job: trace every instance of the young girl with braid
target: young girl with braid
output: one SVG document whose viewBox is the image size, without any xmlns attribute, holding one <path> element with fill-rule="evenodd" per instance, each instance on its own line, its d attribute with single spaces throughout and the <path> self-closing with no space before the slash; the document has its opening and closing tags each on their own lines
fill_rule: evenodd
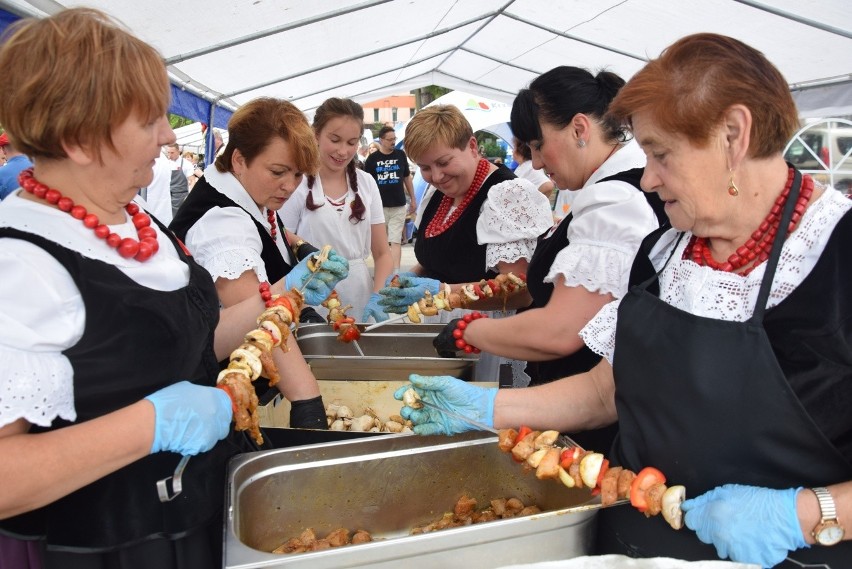
<svg viewBox="0 0 852 569">
<path fill-rule="evenodd" d="M 378 304 L 378 291 L 393 270 L 378 187 L 370 175 L 356 167 L 354 158 L 363 132 L 363 108 L 350 99 L 330 98 L 321 104 L 314 115 L 313 128 L 319 145 L 320 161 L 318 176 L 306 176 L 280 212 L 285 227 L 310 242 L 329 244 L 349 261 L 349 276 L 337 284 L 336 289 L 343 304 L 352 304 L 351 315 L 364 322 L 372 318 L 379 322 L 388 318 Z M 370 274 L 365 259 L 373 254 L 375 279 Z"/>
</svg>

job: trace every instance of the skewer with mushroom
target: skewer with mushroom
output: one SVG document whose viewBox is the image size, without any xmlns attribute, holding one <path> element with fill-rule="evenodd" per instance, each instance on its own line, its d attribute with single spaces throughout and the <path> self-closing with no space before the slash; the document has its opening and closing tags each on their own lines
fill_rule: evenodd
<svg viewBox="0 0 852 569">
<path fill-rule="evenodd" d="M 683 527 L 683 513 L 680 506 L 687 496 L 683 485 L 666 486 L 666 477 L 655 467 L 645 467 L 637 473 L 619 466 L 610 467 L 608 461 L 603 454 L 584 450 L 578 447 L 561 448 L 555 445 L 560 433 L 556 431 L 536 431 L 523 426 L 519 430 L 511 429 L 501 430 L 498 435 L 498 445 L 501 450 L 512 454 L 513 459 L 530 469 L 535 469 L 535 476 L 540 479 L 557 479 L 569 488 L 591 488 L 593 495 L 600 494 L 602 506 L 610 506 L 620 499 L 629 499 L 631 504 L 648 517 L 662 513 L 664 520 L 675 529 Z"/>
<path fill-rule="evenodd" d="M 466 308 L 472 303 L 485 298 L 497 297 L 502 298 L 505 305 L 509 297 L 526 288 L 526 275 L 510 273 L 499 273 L 494 279 L 483 279 L 476 283 L 468 283 L 462 286 L 458 292 L 452 292 L 449 285 L 443 284 L 443 290 L 434 295 L 427 291 L 422 299 L 408 307 L 407 314 L 409 320 L 413 323 L 421 323 L 421 316 L 434 316 L 441 310 L 450 311 L 457 308 Z M 388 285 L 395 288 L 401 285 L 397 274 Z"/>
<path fill-rule="evenodd" d="M 251 330 L 245 335 L 243 343 L 231 353 L 228 366 L 218 374 L 217 386 L 225 391 L 231 399 L 236 431 L 248 430 L 258 445 L 263 444 L 263 438 L 259 428 L 258 399 L 252 382 L 263 376 L 269 380 L 269 386 L 273 386 L 279 381 L 280 377 L 272 356 L 273 349 L 279 346 L 286 351 L 286 341 L 289 335 L 291 325 L 297 324 L 298 320 L 295 315 L 302 309 L 303 297 L 299 291 L 293 290 L 280 295 L 275 295 L 266 300 L 267 309 L 257 318 L 258 328 Z"/>
<path fill-rule="evenodd" d="M 338 332 L 338 340 L 346 343 L 351 342 L 360 338 L 360 330 L 355 323 L 355 319 L 346 315 L 346 311 L 351 308 L 351 305 L 342 305 L 336 291 L 332 291 L 331 295 L 321 304 L 328 309 L 327 322 L 331 324 L 334 330 Z"/>
</svg>

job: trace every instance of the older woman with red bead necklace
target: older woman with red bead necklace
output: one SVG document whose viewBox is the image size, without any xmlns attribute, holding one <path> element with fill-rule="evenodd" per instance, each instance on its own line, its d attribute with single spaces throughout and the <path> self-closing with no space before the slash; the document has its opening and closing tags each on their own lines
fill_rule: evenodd
<svg viewBox="0 0 852 569">
<path fill-rule="evenodd" d="M 419 390 L 423 398 L 495 426 L 573 431 L 618 421 L 620 436 L 608 452 L 611 463 L 636 471 L 651 465 L 662 471 L 670 484 L 684 485 L 691 499 L 682 503 L 686 528 L 677 531 L 624 507 L 601 510 L 597 552 L 692 560 L 724 558 L 771 567 L 799 567 L 807 563 L 842 568 L 852 559 L 852 380 L 852 294 L 849 290 L 852 268 L 847 250 L 852 234 L 852 204 L 843 195 L 802 175 L 783 159 L 782 150 L 799 125 L 796 109 L 784 77 L 760 52 L 730 37 L 699 33 L 677 41 L 632 78 L 610 105 L 611 116 L 628 122 L 648 159 L 641 187 L 660 196 L 672 225 L 647 236 L 635 260 L 628 295 L 604 308 L 581 332 L 586 344 L 605 357 L 592 371 L 538 387 L 487 391 L 451 378 L 429 379 Z M 403 408 L 419 430 L 457 432 L 468 428 L 437 413 Z M 425 383 L 419 376 L 411 377 L 416 387 Z"/>
<path fill-rule="evenodd" d="M 219 360 L 227 357 L 252 327 L 265 302 L 258 296 L 220 312 L 213 281 L 160 222 L 146 214 L 136 196 L 152 180 L 154 160 L 174 136 L 166 117 L 170 90 L 161 55 L 100 12 L 74 8 L 43 19 L 17 22 L 0 49 L 0 64 L 8 84 L 0 103 L 0 120 L 17 147 L 33 158 L 35 168 L 20 177 L 21 187 L 0 203 L 0 358 L 4 370 L 0 384 L 0 567 L 207 568 L 221 566 L 223 501 L 227 460 L 250 447 L 230 427 L 232 416 L 230 397 L 215 387 Z M 182 455 L 193 456 L 183 474 L 183 492 L 169 503 L 158 499 L 156 482 L 173 475 Z"/>
<path fill-rule="evenodd" d="M 552 221 L 548 199 L 527 181 L 516 178 L 508 169 L 498 168 L 481 156 L 471 126 L 457 107 L 437 105 L 423 109 L 414 116 L 406 127 L 405 148 L 408 155 L 418 166 L 425 180 L 437 189 L 425 206 L 419 224 L 420 230 L 415 245 L 417 264 L 410 275 L 403 275 L 400 287 L 386 287 L 379 292 L 384 297 L 379 303 L 394 312 L 405 312 L 407 306 L 423 297 L 426 290 L 436 295 L 443 287 L 440 283 L 447 283 L 453 292 L 458 292 L 463 285 L 503 273 L 525 273 L 536 244 L 536 238 L 550 226 Z M 530 298 L 524 292 L 505 304 L 502 298 L 485 299 L 468 304 L 468 308 L 493 311 L 493 316 L 512 313 L 502 311 L 527 304 Z M 477 367 L 477 376 L 495 378 L 499 360 L 484 353 Z M 458 309 L 435 316 L 445 323 L 465 312 Z"/>
</svg>

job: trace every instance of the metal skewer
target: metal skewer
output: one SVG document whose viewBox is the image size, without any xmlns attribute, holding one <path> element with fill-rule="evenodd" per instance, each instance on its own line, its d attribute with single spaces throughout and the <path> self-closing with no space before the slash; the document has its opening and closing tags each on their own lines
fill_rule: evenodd
<svg viewBox="0 0 852 569">
<path fill-rule="evenodd" d="M 376 323 L 366 327 L 362 332 L 365 333 L 386 325 L 401 321 L 407 318 L 407 314 L 401 314 L 389 318 L 381 322 Z"/>
<path fill-rule="evenodd" d="M 365 355 L 359 344 L 357 340 L 352 340 L 351 344 L 352 343 L 358 352 L 361 357 L 365 356 Z"/>
</svg>

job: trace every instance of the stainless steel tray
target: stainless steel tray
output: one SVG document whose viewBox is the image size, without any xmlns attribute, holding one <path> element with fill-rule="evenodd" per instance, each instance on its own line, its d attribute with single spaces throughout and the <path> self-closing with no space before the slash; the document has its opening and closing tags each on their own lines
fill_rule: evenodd
<svg viewBox="0 0 852 569">
<path fill-rule="evenodd" d="M 468 433 L 454 437 L 393 437 L 329 443 L 241 455 L 230 463 L 225 550 L 225 568 L 313 568 L 365 567 L 399 569 L 401 562 L 423 567 L 472 568 L 521 563 L 571 558 L 589 553 L 592 544 L 594 511 L 584 511 L 584 505 L 595 501 L 587 490 L 568 489 L 555 481 L 539 481 L 499 449 L 492 434 Z M 545 512 L 532 516 L 502 520 L 419 535 L 408 535 L 411 528 L 439 519 L 463 493 L 476 498 L 482 508 L 493 498 L 513 496 L 540 506 Z M 321 536 L 339 527 L 370 530 L 377 542 L 301 554 L 277 555 L 268 552 L 310 526 Z"/>
<path fill-rule="evenodd" d="M 356 380 L 407 380 L 409 373 L 419 373 L 425 375 L 449 375 L 470 381 L 474 373 L 477 357 L 443 358 L 438 357 L 431 341 L 443 328 L 443 324 L 391 324 L 361 335 L 358 344 L 365 355 L 360 355 L 353 344 L 338 341 L 336 332 L 327 324 L 302 324 L 297 331 L 297 343 L 317 379 Z"/>
</svg>

